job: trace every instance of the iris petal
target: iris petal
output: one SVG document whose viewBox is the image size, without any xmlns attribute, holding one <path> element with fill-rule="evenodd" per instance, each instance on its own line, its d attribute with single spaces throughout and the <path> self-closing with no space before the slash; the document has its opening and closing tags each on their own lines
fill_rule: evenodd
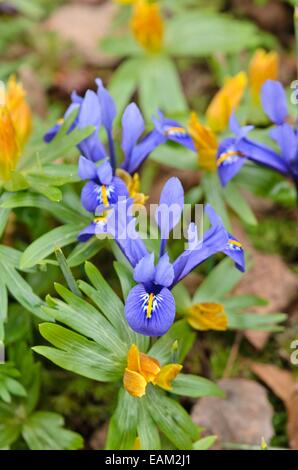
<svg viewBox="0 0 298 470">
<path fill-rule="evenodd" d="M 280 82 L 272 80 L 267 80 L 263 86 L 261 92 L 261 99 L 264 110 L 268 117 L 275 123 L 279 125 L 283 124 L 288 114 L 286 94 Z"/>
<path fill-rule="evenodd" d="M 175 302 L 173 296 L 170 291 L 166 288 L 161 289 L 159 293 L 154 295 L 153 304 L 150 318 L 147 318 L 147 311 L 150 294 L 145 289 L 143 285 L 139 284 L 131 290 L 127 298 L 125 309 L 126 318 L 130 327 L 135 331 L 146 336 L 160 336 L 166 333 L 173 323 L 175 316 Z"/>
</svg>

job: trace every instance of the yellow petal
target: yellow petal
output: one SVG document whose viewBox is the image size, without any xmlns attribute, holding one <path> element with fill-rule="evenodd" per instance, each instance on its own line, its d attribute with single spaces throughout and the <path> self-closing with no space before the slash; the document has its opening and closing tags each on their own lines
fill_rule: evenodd
<svg viewBox="0 0 298 470">
<path fill-rule="evenodd" d="M 0 179 L 5 181 L 9 180 L 11 176 L 11 172 L 15 169 L 19 156 L 19 148 L 16 134 L 10 114 L 6 106 L 1 106 L 0 109 Z"/>
<path fill-rule="evenodd" d="M 198 153 L 200 167 L 209 171 L 216 171 L 216 155 L 218 146 L 218 142 L 216 136 L 210 127 L 202 125 L 199 121 L 197 114 L 193 112 L 191 114 L 188 126 L 189 132 L 193 140 L 196 149 Z"/>
<path fill-rule="evenodd" d="M 32 117 L 31 110 L 29 106 L 26 101 L 26 93 L 22 85 L 17 81 L 15 76 L 11 76 L 8 81 L 6 89 L 5 98 L 5 104 L 10 113 L 11 117 L 16 133 L 20 149 L 24 146 L 31 132 L 32 128 Z"/>
<path fill-rule="evenodd" d="M 160 371 L 160 365 L 159 361 L 145 354 L 141 353 L 140 355 L 141 373 L 144 377 L 148 383 L 153 382 L 155 378 Z"/>
<path fill-rule="evenodd" d="M 172 382 L 176 377 L 181 370 L 183 366 L 179 364 L 169 364 L 162 367 L 159 373 L 155 379 L 153 383 L 166 390 L 169 391 L 172 389 Z"/>
<path fill-rule="evenodd" d="M 230 116 L 239 104 L 244 93 L 247 83 L 247 75 L 243 72 L 239 72 L 236 76 L 226 79 L 224 86 L 217 92 L 210 104 L 206 112 L 206 116 L 208 124 L 214 132 L 218 133 L 223 131 L 227 128 Z"/>
<path fill-rule="evenodd" d="M 133 176 L 132 177 L 129 173 L 122 169 L 117 169 L 116 172 L 117 176 L 119 176 L 123 181 L 126 185 L 128 190 L 129 196 L 133 199 L 135 204 L 139 204 L 144 205 L 148 198 L 149 197 L 140 192 L 140 181 L 139 174 L 135 172 Z"/>
<path fill-rule="evenodd" d="M 140 357 L 140 353 L 138 347 L 134 344 L 132 344 L 128 352 L 127 361 L 127 369 L 132 370 L 130 371 L 140 372 L 141 370 Z"/>
<path fill-rule="evenodd" d="M 262 49 L 258 49 L 253 56 L 250 63 L 249 68 L 249 86 L 251 95 L 255 104 L 260 104 L 260 93 L 262 86 L 266 80 L 277 80 L 279 73 L 279 57 L 277 53 L 273 51 L 267 52 Z"/>
<path fill-rule="evenodd" d="M 141 397 L 145 394 L 147 383 L 145 379 L 140 373 L 130 370 L 126 368 L 125 371 L 123 379 L 123 384 L 125 389 L 128 393 L 134 397 Z"/>
<path fill-rule="evenodd" d="M 147 0 L 138 0 L 135 5 L 131 23 L 131 28 L 135 38 L 140 45 L 149 52 L 156 52 L 160 51 L 162 45 L 164 33 L 164 25 L 159 6 L 156 2 L 150 2 Z"/>
<path fill-rule="evenodd" d="M 134 443 L 133 448 L 133 450 L 141 450 L 141 441 L 139 436 L 137 436 Z"/>
<path fill-rule="evenodd" d="M 223 331 L 227 329 L 228 323 L 228 318 L 224 310 L 224 306 L 222 304 L 210 303 L 202 303 L 200 304 L 196 304 L 190 307 L 187 312 L 186 317 L 188 322 L 194 329 L 202 331 L 212 330 Z"/>
</svg>

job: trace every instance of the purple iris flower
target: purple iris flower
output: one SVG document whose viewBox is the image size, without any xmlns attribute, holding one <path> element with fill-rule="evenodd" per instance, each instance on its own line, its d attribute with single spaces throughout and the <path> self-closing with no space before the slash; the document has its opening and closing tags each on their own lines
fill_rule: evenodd
<svg viewBox="0 0 298 470">
<path fill-rule="evenodd" d="M 178 122 L 174 120 L 166 118 L 163 113 L 159 110 L 158 118 L 153 118 L 154 123 L 156 132 L 159 134 L 161 139 L 163 139 L 161 143 L 165 143 L 168 140 L 175 142 L 195 152 L 196 150 L 192 139 L 185 127 L 184 127 Z"/>
<path fill-rule="evenodd" d="M 116 204 L 120 197 L 128 197 L 128 191 L 126 185 L 118 176 L 114 176 L 111 164 L 108 160 L 105 160 L 98 165 L 82 156 L 81 155 L 79 162 L 79 168 L 78 173 L 81 179 L 88 181 L 83 188 L 81 195 L 81 200 L 84 208 L 91 213 L 98 211 L 101 206 L 106 208 Z"/>
<path fill-rule="evenodd" d="M 161 194 L 160 204 L 156 213 L 156 220 L 160 230 L 161 242 L 159 258 L 155 260 L 154 254 L 149 252 L 135 228 L 135 219 L 128 217 L 129 232 L 120 222 L 121 230 L 114 230 L 113 237 L 132 266 L 134 271 L 134 280 L 138 283 L 131 290 L 127 298 L 125 306 L 125 313 L 128 323 L 133 330 L 141 334 L 149 336 L 161 336 L 170 328 L 174 320 L 176 308 L 174 298 L 171 292 L 172 288 L 200 264 L 215 253 L 222 252 L 230 256 L 241 271 L 245 269 L 244 251 L 239 241 L 226 231 L 221 220 L 210 205 L 206 205 L 206 212 L 211 222 L 211 227 L 205 234 L 202 241 L 198 239 L 196 228 L 194 224 L 190 224 L 188 232 L 188 248 L 172 263 L 166 251 L 166 244 L 170 233 L 180 219 L 184 203 L 184 191 L 178 178 L 170 178 L 165 185 Z M 165 220 L 164 208 L 168 209 L 167 214 L 172 215 Z M 125 211 L 121 210 L 122 218 Z"/>
<path fill-rule="evenodd" d="M 287 166 L 288 170 L 288 175 L 292 177 L 296 184 L 298 184 L 298 120 L 293 128 L 286 120 L 288 116 L 288 110 L 286 94 L 284 89 L 280 82 L 271 80 L 267 80 L 263 86 L 261 94 L 262 106 L 269 119 L 276 125 L 270 129 L 270 137 L 278 144 L 280 151 L 280 157 Z"/>
<path fill-rule="evenodd" d="M 216 162 L 219 176 L 221 183 L 224 186 L 237 174 L 247 160 L 249 160 L 256 163 L 270 168 L 284 174 L 288 174 L 289 169 L 286 161 L 277 153 L 270 148 L 247 137 L 253 126 L 247 126 L 241 127 L 236 118 L 235 114 L 232 114 L 229 125 L 231 130 L 235 135 L 235 137 L 228 137 L 221 142 L 218 149 Z"/>
</svg>

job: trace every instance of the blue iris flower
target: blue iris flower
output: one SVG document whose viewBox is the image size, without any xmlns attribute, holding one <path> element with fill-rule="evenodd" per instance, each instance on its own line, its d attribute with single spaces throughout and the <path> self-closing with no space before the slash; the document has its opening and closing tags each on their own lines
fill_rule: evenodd
<svg viewBox="0 0 298 470">
<path fill-rule="evenodd" d="M 174 320 L 176 308 L 174 298 L 171 292 L 172 288 L 200 264 L 215 253 L 222 252 L 231 257 L 239 270 L 245 271 L 244 251 L 240 242 L 226 231 L 221 220 L 210 205 L 206 205 L 206 212 L 211 222 L 211 226 L 204 235 L 203 240 L 198 239 L 196 226 L 192 223 L 188 230 L 188 247 L 174 262 L 170 261 L 166 248 L 167 240 L 171 232 L 180 219 L 184 203 L 184 191 L 178 178 L 170 178 L 165 185 L 161 194 L 160 204 L 156 212 L 156 220 L 160 230 L 161 240 L 159 259 L 155 260 L 154 254 L 149 252 L 135 228 L 135 221 L 132 216 L 126 220 L 130 228 L 128 237 L 122 223 L 118 224 L 118 228 L 113 233 L 114 238 L 133 268 L 134 276 L 137 285 L 132 288 L 127 298 L 125 306 L 125 312 L 128 323 L 133 330 L 141 334 L 151 336 L 161 336 L 170 328 Z M 171 214 L 171 217 L 164 218 L 164 208 L 168 208 L 167 214 Z M 124 214 L 125 210 L 120 210 L 120 214 Z"/>
<path fill-rule="evenodd" d="M 219 176 L 223 187 L 236 175 L 247 159 L 248 160 L 274 170 L 286 176 L 291 177 L 298 182 L 298 138 L 297 125 L 293 128 L 286 121 L 288 114 L 286 95 L 282 85 L 277 81 L 267 80 L 262 88 L 261 97 L 263 108 L 266 114 L 275 125 L 270 130 L 269 136 L 278 144 L 280 149 L 279 153 L 265 145 L 259 143 L 247 137 L 249 131 L 253 129 L 253 126 L 240 127 L 234 114 L 230 121 L 230 129 L 236 136 L 232 138 L 226 138 L 220 143 L 217 155 L 217 164 Z"/>
<path fill-rule="evenodd" d="M 287 165 L 288 175 L 298 184 L 298 120 L 293 127 L 287 122 L 288 112 L 287 100 L 285 91 L 280 82 L 271 80 L 267 80 L 263 86 L 261 94 L 263 109 L 274 125 L 270 130 L 270 137 L 278 144 L 280 151 L 280 156 L 282 160 Z"/>
<path fill-rule="evenodd" d="M 169 140 L 179 144 L 195 152 L 196 150 L 192 139 L 185 127 L 184 127 L 178 122 L 174 120 L 165 117 L 163 113 L 160 110 L 157 117 L 152 118 L 155 126 L 155 130 L 159 135 L 162 140 L 162 144 Z"/>
</svg>

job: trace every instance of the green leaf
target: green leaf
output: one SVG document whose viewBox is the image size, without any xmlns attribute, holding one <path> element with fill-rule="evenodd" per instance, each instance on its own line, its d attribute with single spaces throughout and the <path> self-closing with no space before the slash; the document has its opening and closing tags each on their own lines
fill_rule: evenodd
<svg viewBox="0 0 298 470">
<path fill-rule="evenodd" d="M 192 305 L 192 301 L 189 293 L 187 289 L 181 281 L 180 283 L 175 286 L 172 290 L 172 293 L 174 297 L 176 305 L 176 309 L 178 312 L 182 312 Z"/>
<path fill-rule="evenodd" d="M 258 297 L 254 295 L 234 295 L 231 297 L 223 300 L 222 302 L 224 306 L 227 311 L 235 310 L 239 312 L 240 310 L 256 306 L 263 306 L 268 304 L 268 301 L 264 299 Z"/>
<path fill-rule="evenodd" d="M 31 287 L 14 268 L 0 261 L 0 266 L 4 272 L 5 276 L 6 285 L 10 292 L 13 297 L 26 309 L 31 312 L 39 318 L 45 320 L 49 320 L 49 318 L 42 309 L 42 307 L 44 304 L 40 298 L 34 293 Z"/>
<path fill-rule="evenodd" d="M 130 291 L 135 284 L 135 282 L 133 278 L 132 271 L 127 267 L 121 263 L 117 261 L 113 262 L 114 268 L 117 273 L 121 285 L 124 301 L 127 297 Z"/>
<path fill-rule="evenodd" d="M 224 197 L 227 203 L 244 222 L 251 225 L 257 225 L 257 220 L 249 206 L 237 187 L 233 182 L 229 182 L 231 183 L 224 189 Z"/>
<path fill-rule="evenodd" d="M 5 284 L 2 279 L 1 277 L 0 280 L 0 341 L 3 341 L 4 337 L 4 330 L 3 325 L 7 318 L 8 304 L 8 298 L 7 289 Z"/>
<path fill-rule="evenodd" d="M 53 301 L 56 308 L 53 313 L 56 319 L 78 331 L 78 332 L 90 337 L 109 351 L 113 352 L 115 356 L 122 359 L 127 354 L 127 347 L 120 340 L 118 331 L 109 322 L 95 307 L 81 298 L 75 295 L 63 286 L 59 284 L 55 284 L 55 287 L 60 296 L 64 299 L 67 304 L 51 298 L 51 303 Z"/>
<path fill-rule="evenodd" d="M 205 172 L 205 173 L 201 181 L 201 183 L 206 200 L 213 208 L 216 212 L 222 219 L 226 229 L 230 231 L 230 222 L 228 214 L 225 205 L 223 193 L 223 190 L 220 184 L 217 173 Z"/>
<path fill-rule="evenodd" d="M 146 351 L 149 344 L 149 338 L 138 334 L 132 331 L 128 325 L 124 315 L 124 304 L 109 285 L 97 268 L 89 262 L 86 262 L 85 266 L 86 274 L 96 290 L 94 290 L 87 284 L 82 281 L 79 281 L 79 286 L 82 291 L 91 298 L 105 316 L 113 325 L 118 332 L 122 332 L 122 336 L 128 344 L 135 343 L 141 351 Z"/>
<path fill-rule="evenodd" d="M 118 116 L 121 116 L 126 105 L 127 105 L 137 86 L 138 78 L 140 70 L 142 63 L 138 58 L 135 58 L 124 61 L 113 74 L 113 76 L 109 84 L 109 90 L 112 96 L 117 104 L 117 108 Z"/>
<path fill-rule="evenodd" d="M 68 266 L 71 268 L 78 266 L 84 263 L 91 258 L 93 258 L 99 251 L 103 249 L 105 245 L 104 241 L 100 241 L 95 237 L 94 237 L 84 243 L 79 243 L 73 250 L 69 255 L 67 259 Z"/>
<path fill-rule="evenodd" d="M 173 344 L 178 341 L 178 351 L 175 352 L 176 360 L 177 362 L 182 363 L 187 354 L 191 348 L 194 342 L 196 335 L 192 329 L 189 326 L 185 320 L 180 320 L 174 323 L 174 324 L 167 333 L 156 341 L 151 348 L 148 354 L 153 357 L 159 360 L 161 364 L 165 364 L 173 361 Z"/>
<path fill-rule="evenodd" d="M 236 19 L 222 13 L 211 12 L 200 9 L 195 10 L 190 11 L 186 11 L 175 16 L 167 21 L 166 36 L 166 50 L 171 54 L 182 57 L 189 56 L 197 58 L 198 56 L 207 57 L 218 52 L 219 48 L 222 54 L 229 53 L 234 54 L 243 50 L 254 49 L 259 45 L 264 44 L 264 39 L 273 38 L 263 33 L 252 23 L 245 21 Z"/>
<path fill-rule="evenodd" d="M 169 440 L 180 450 L 190 450 L 192 447 L 192 440 L 198 439 L 198 428 L 192 421 L 189 415 L 181 405 L 172 399 L 165 396 L 162 392 L 151 385 L 147 386 L 145 399 L 147 408 L 156 424 Z"/>
<path fill-rule="evenodd" d="M 121 388 L 119 394 L 117 407 L 110 421 L 108 435 L 107 437 L 106 450 L 132 450 L 137 434 L 138 416 L 139 400 L 133 397 Z"/>
<path fill-rule="evenodd" d="M 20 265 L 20 269 L 27 269 L 32 267 L 39 263 L 55 251 L 55 249 L 64 247 L 75 242 L 77 238 L 80 228 L 83 228 L 83 224 L 78 225 L 66 225 L 58 227 L 43 235 L 32 243 L 24 252 L 21 258 Z"/>
<path fill-rule="evenodd" d="M 158 147 L 155 151 L 150 154 L 150 159 L 160 164 L 180 169 L 197 170 L 198 168 L 197 161 L 197 157 L 195 153 L 187 149 L 170 144 L 166 144 Z"/>
<path fill-rule="evenodd" d="M 196 186 L 192 188 L 185 194 L 185 204 L 195 204 L 199 202 L 202 198 L 203 194 L 203 191 L 201 186 Z"/>
<path fill-rule="evenodd" d="M 43 411 L 38 411 L 28 418 L 25 423 L 22 430 L 22 435 L 28 446 L 32 450 L 72 450 L 81 449 L 83 446 L 83 439 L 79 434 L 65 429 L 64 426 L 64 421 L 63 417 L 57 414 Z"/>
<path fill-rule="evenodd" d="M 59 266 L 64 277 L 70 290 L 76 295 L 80 297 L 81 297 L 81 293 L 76 283 L 71 270 L 70 269 L 68 265 L 65 257 L 61 249 L 60 248 L 56 250 L 55 249 L 55 253 Z"/>
<path fill-rule="evenodd" d="M 20 374 L 14 366 L 13 364 L 9 363 L 0 364 L 0 399 L 7 403 L 10 403 L 12 398 L 11 397 L 12 395 L 20 397 L 26 396 L 26 391 L 20 382 L 17 380 L 20 376 Z"/>
<path fill-rule="evenodd" d="M 7 224 L 8 219 L 10 212 L 10 210 L 9 209 L 1 208 L 0 206 L 0 238 L 1 238 L 3 234 Z"/>
<path fill-rule="evenodd" d="M 207 302 L 221 301 L 223 296 L 234 288 L 241 278 L 242 274 L 239 270 L 236 269 L 233 262 L 230 258 L 226 257 L 216 266 L 204 280 L 195 293 L 192 302 L 194 304 L 198 303 Z"/>
<path fill-rule="evenodd" d="M 150 55 L 144 57 L 139 80 L 139 93 L 141 106 L 148 122 L 158 109 L 162 109 L 165 113 L 173 114 L 186 113 L 188 108 L 181 86 L 179 77 L 175 66 L 170 58 L 164 55 Z"/>
<path fill-rule="evenodd" d="M 193 444 L 193 450 L 207 450 L 216 442 L 217 438 L 217 436 L 214 436 L 210 435 L 212 436 L 207 436 L 200 439 Z"/>
<path fill-rule="evenodd" d="M 5 197 L 1 199 L 1 206 L 4 208 L 10 208 L 10 209 L 22 207 L 35 207 L 49 212 L 57 219 L 64 223 L 70 224 L 86 222 L 86 225 L 91 221 L 86 212 L 86 216 L 81 213 L 74 210 L 65 204 L 61 203 L 57 204 L 40 195 L 28 192 L 14 193 L 16 194 L 5 195 Z"/>
<path fill-rule="evenodd" d="M 56 349 L 45 346 L 38 346 L 33 348 L 34 351 L 49 359 L 57 365 L 67 370 L 98 381 L 112 381 L 119 380 L 123 374 L 124 367 L 124 363 L 111 356 L 107 351 L 98 344 L 68 329 L 61 326 L 49 323 L 40 324 L 40 333 L 44 338 L 57 348 Z"/>
<path fill-rule="evenodd" d="M 172 383 L 173 387 L 171 391 L 175 394 L 197 398 L 205 396 L 211 396 L 224 397 L 224 393 L 218 385 L 205 378 L 189 374 L 182 374 L 180 373 L 175 379 Z"/>
<path fill-rule="evenodd" d="M 237 313 L 233 311 L 227 311 L 229 328 L 234 329 L 251 329 L 259 331 L 283 331 L 283 328 L 275 325 L 278 323 L 283 322 L 287 319 L 287 315 L 282 313 L 263 314 L 249 313 Z"/>
<path fill-rule="evenodd" d="M 138 437 L 140 438 L 141 448 L 143 450 L 157 450 L 161 449 L 161 445 L 159 433 L 158 428 L 154 422 L 146 406 L 146 402 L 142 397 L 139 401 L 139 409 L 137 431 Z"/>
</svg>

